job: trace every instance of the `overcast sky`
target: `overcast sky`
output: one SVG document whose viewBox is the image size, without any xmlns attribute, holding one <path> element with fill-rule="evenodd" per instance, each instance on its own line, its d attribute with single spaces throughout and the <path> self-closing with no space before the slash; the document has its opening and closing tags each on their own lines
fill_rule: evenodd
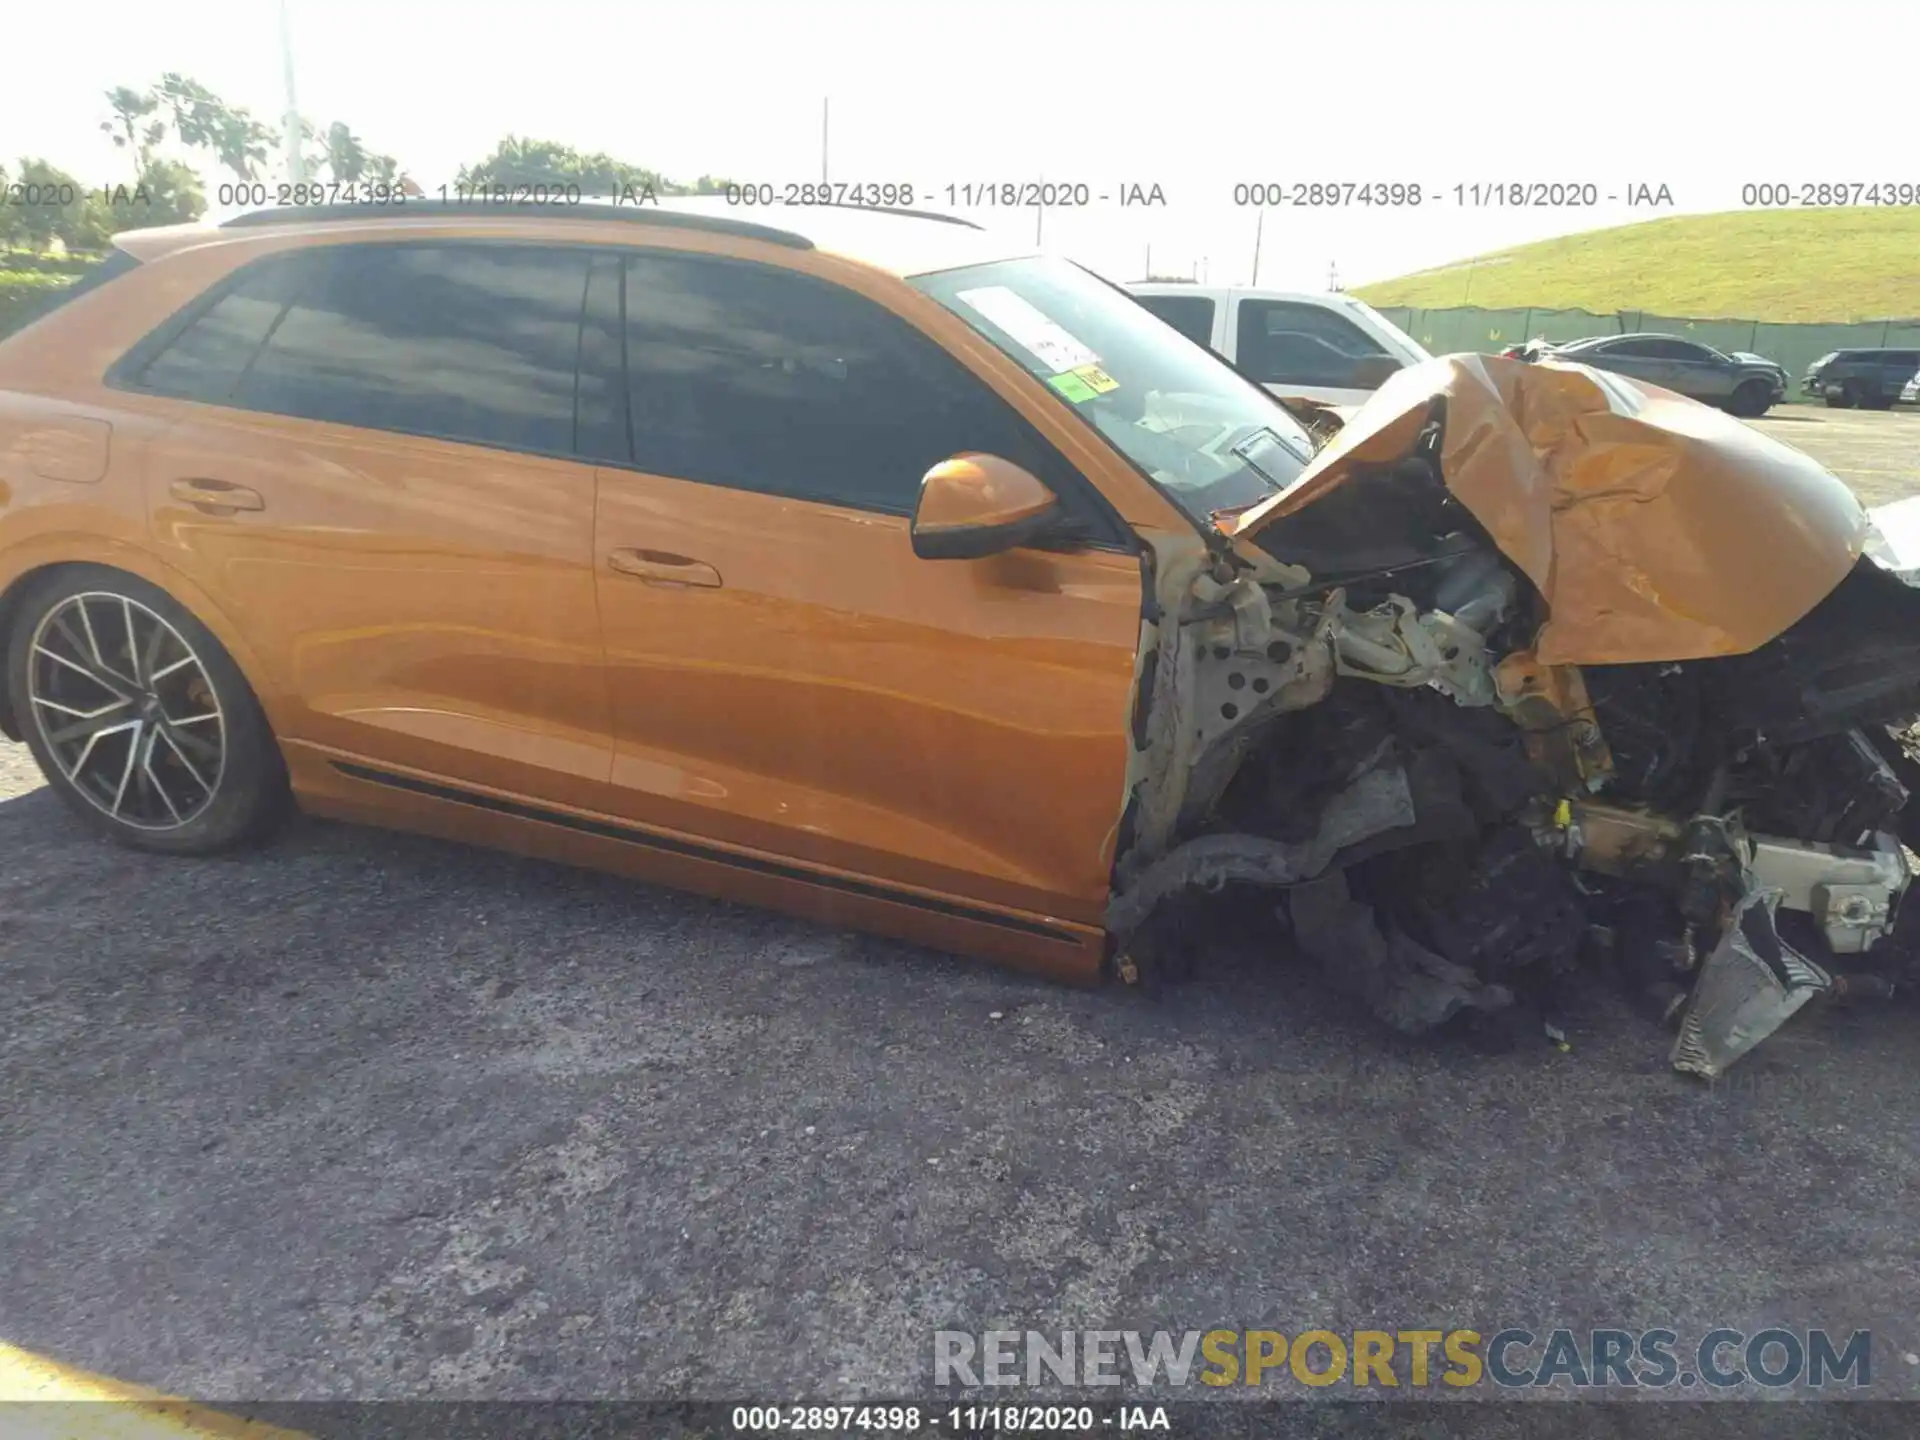
<svg viewBox="0 0 1920 1440">
<path fill-rule="evenodd" d="M 829 175 L 835 180 L 910 183 L 946 209 L 945 186 L 1027 179 L 1087 183 L 1094 194 L 1159 185 L 1166 207 L 1048 212 L 1043 239 L 1119 279 L 1139 278 L 1150 246 L 1154 270 L 1245 284 L 1254 264 L 1255 212 L 1232 204 L 1239 181 L 1417 182 L 1430 198 L 1416 209 L 1268 210 L 1261 252 L 1261 284 L 1323 289 L 1331 266 L 1356 285 L 1521 241 L 1666 214 L 1626 205 L 1633 188 L 1666 186 L 1680 212 L 1739 208 L 1746 182 L 1920 181 L 1909 57 L 1920 47 L 1920 13 L 1909 3 L 1857 0 L 1843 7 L 1680 0 L 1657 4 L 1408 0 L 1156 4 L 901 0 L 883 4 L 716 0 L 641 5 L 568 0 L 288 0 L 300 111 L 322 123 L 342 119 L 432 190 L 509 132 L 552 139 L 690 179 L 704 171 L 774 184 L 820 177 L 822 97 L 830 97 Z M 5 21 L 10 62 L 0 83 L 0 161 L 41 154 L 90 184 L 130 177 L 128 160 L 100 132 L 105 90 L 179 70 L 269 120 L 284 114 L 278 0 L 89 0 L 82 6 L 14 5 Z M 1461 205 L 1453 187 L 1507 181 L 1594 184 L 1603 200 L 1595 209 L 1534 209 Z M 1031 237 L 1032 211 L 1001 220 Z"/>
</svg>

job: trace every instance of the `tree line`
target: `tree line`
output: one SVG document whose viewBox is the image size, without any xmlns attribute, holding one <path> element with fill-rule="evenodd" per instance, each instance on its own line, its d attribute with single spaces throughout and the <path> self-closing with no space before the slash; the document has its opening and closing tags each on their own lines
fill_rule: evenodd
<svg viewBox="0 0 1920 1440">
<path fill-rule="evenodd" d="M 0 163 L 0 250 L 48 251 L 57 242 L 68 251 L 101 251 L 117 231 L 197 220 L 208 208 L 201 172 L 212 168 L 247 183 L 273 175 L 286 140 L 282 131 L 185 76 L 171 71 L 145 90 L 121 85 L 105 92 L 106 113 L 99 126 L 128 161 L 127 172 L 88 186 L 41 158 L 22 157 L 11 171 Z M 627 191 L 665 196 L 724 193 L 729 181 L 708 174 L 686 183 L 600 152 L 584 153 L 558 142 L 508 135 L 487 155 L 459 169 L 455 182 L 462 187 L 539 185 L 576 188 L 583 195 L 617 195 Z M 302 116 L 298 124 L 305 177 L 311 181 L 398 186 L 413 195 L 423 191 L 394 156 L 373 149 L 343 120 L 320 125 Z"/>
</svg>

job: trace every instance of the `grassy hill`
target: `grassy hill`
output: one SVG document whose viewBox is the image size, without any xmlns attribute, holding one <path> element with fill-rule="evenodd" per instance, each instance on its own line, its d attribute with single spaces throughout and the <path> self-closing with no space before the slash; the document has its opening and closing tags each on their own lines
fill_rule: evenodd
<svg viewBox="0 0 1920 1440">
<path fill-rule="evenodd" d="M 1519 246 L 1356 289 L 1357 296 L 1376 306 L 1577 308 L 1603 314 L 1625 309 L 1704 318 L 1731 317 L 1776 322 L 1827 322 L 1920 317 L 1920 207 L 1743 211 L 1670 217 Z"/>
</svg>

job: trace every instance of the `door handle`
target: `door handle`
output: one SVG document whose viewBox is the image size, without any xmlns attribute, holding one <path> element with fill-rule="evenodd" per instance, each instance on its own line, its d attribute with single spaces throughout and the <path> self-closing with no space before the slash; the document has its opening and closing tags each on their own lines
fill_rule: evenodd
<svg viewBox="0 0 1920 1440">
<path fill-rule="evenodd" d="M 721 576 L 713 566 L 685 556 L 654 550 L 626 548 L 613 550 L 608 557 L 609 567 L 617 572 L 639 578 L 650 583 L 718 589 L 722 584 Z"/>
<path fill-rule="evenodd" d="M 239 511 L 259 511 L 265 508 L 264 498 L 255 490 L 218 479 L 196 478 L 175 479 L 169 489 L 174 498 L 210 514 L 229 514 Z"/>
</svg>

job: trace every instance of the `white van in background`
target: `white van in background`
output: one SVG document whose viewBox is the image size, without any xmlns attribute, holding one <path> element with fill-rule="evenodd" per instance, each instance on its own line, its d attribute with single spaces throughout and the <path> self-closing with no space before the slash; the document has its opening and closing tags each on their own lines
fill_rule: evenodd
<svg viewBox="0 0 1920 1440">
<path fill-rule="evenodd" d="M 1242 371 L 1282 398 L 1300 398 L 1336 405 L 1361 405 L 1392 372 L 1432 358 L 1422 346 L 1366 304 L 1342 292 L 1300 293 L 1142 281 L 1125 287 L 1139 302 L 1182 333 L 1233 361 Z"/>
</svg>

